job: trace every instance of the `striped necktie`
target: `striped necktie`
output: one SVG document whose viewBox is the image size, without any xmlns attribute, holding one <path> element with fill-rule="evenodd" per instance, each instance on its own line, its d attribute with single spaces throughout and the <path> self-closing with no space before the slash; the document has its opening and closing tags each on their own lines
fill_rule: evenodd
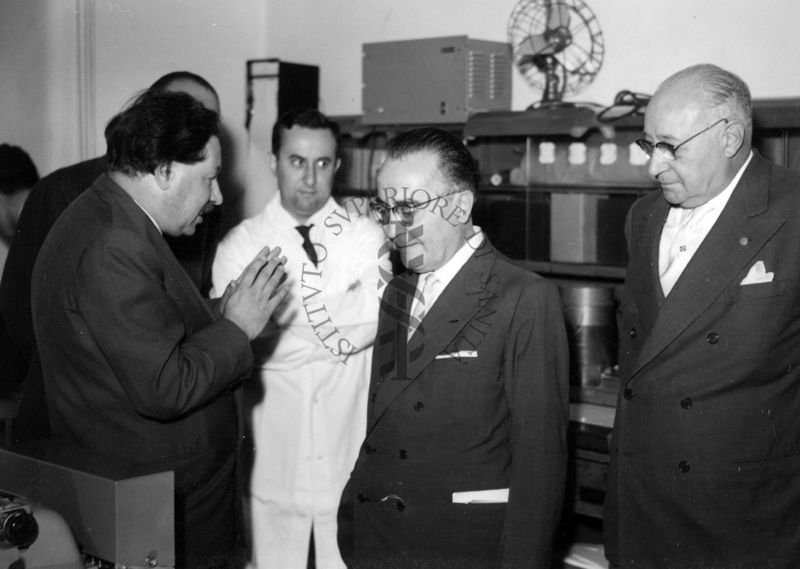
<svg viewBox="0 0 800 569">
<path fill-rule="evenodd" d="M 421 289 L 421 294 L 417 294 L 412 304 L 408 330 L 408 339 L 418 330 L 423 319 L 435 300 L 437 289 L 439 286 L 439 280 L 433 272 L 429 272 L 420 277 L 423 281 Z"/>
</svg>

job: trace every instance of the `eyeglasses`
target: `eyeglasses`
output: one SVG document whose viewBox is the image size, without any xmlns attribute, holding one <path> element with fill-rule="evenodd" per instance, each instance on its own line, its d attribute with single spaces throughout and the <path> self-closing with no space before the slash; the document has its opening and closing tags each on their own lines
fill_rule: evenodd
<svg viewBox="0 0 800 569">
<path fill-rule="evenodd" d="M 668 160 L 675 160 L 678 149 L 702 134 L 710 130 L 717 125 L 723 122 L 727 123 L 728 119 L 724 118 L 717 121 L 678 144 L 674 145 L 661 141 L 654 143 L 649 141 L 643 137 L 638 138 L 635 142 L 650 158 L 655 151 L 659 151 L 664 158 Z"/>
<path fill-rule="evenodd" d="M 370 210 L 376 221 L 382 225 L 386 225 L 390 223 L 392 213 L 396 215 L 402 225 L 409 226 L 413 224 L 415 211 L 424 207 L 434 201 L 463 191 L 465 190 L 456 190 L 445 194 L 437 196 L 423 202 L 414 203 L 402 202 L 393 206 L 374 198 L 369 205 Z"/>
</svg>

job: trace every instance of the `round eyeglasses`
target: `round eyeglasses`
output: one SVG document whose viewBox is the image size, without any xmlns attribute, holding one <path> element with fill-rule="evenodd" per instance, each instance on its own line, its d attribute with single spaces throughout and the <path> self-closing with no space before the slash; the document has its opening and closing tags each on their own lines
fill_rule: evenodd
<svg viewBox="0 0 800 569">
<path fill-rule="evenodd" d="M 661 141 L 654 143 L 648 140 L 642 136 L 635 141 L 638 146 L 646 153 L 648 157 L 652 157 L 653 153 L 657 151 L 666 159 L 671 161 L 676 159 L 678 149 L 697 137 L 710 130 L 717 125 L 724 122 L 728 122 L 728 118 L 723 118 L 713 123 L 704 129 L 696 133 L 677 145 L 674 145 Z"/>
<path fill-rule="evenodd" d="M 439 199 L 458 193 L 465 190 L 456 190 L 445 194 L 436 196 L 423 202 L 401 202 L 392 206 L 378 199 L 373 199 L 369 204 L 369 208 L 376 221 L 382 225 L 386 225 L 390 223 L 392 214 L 396 216 L 401 224 L 408 227 L 414 223 L 414 215 L 416 211 Z"/>
</svg>

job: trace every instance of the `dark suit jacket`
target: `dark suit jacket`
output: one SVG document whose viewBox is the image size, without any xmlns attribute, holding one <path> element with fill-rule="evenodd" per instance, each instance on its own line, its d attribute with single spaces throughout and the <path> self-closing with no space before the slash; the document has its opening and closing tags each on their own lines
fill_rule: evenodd
<svg viewBox="0 0 800 569">
<path fill-rule="evenodd" d="M 55 442 L 89 449 L 97 453 L 149 465 L 156 471 L 176 470 L 176 535 L 179 557 L 187 565 L 233 545 L 233 461 L 237 439 L 237 418 L 230 387 L 249 370 L 253 358 L 246 334 L 229 320 L 216 318 L 149 218 L 120 187 L 104 174 L 59 217 L 46 239 L 34 267 L 32 295 L 33 317 Z"/>
<path fill-rule="evenodd" d="M 555 528 L 561 511 L 566 469 L 566 428 L 568 420 L 568 352 L 559 297 L 554 285 L 511 264 L 486 240 L 454 278 L 424 318 L 421 329 L 406 344 L 408 315 L 417 275 L 408 274 L 392 279 L 383 296 L 373 358 L 366 438 L 342 500 L 340 511 L 340 542 L 345 559 L 354 567 L 548 567 Z M 453 504 L 452 492 L 510 488 L 509 504 Z"/>
<path fill-rule="evenodd" d="M 32 189 L 21 213 L 16 235 L 9 252 L 0 286 L 0 367 L 4 370 L 0 377 L 0 397 L 13 396 L 22 387 L 23 395 L 15 429 L 15 440 L 19 442 L 48 437 L 49 433 L 41 375 L 41 370 L 36 353 L 30 303 L 31 276 L 35 260 L 46 236 L 60 214 L 106 170 L 106 158 L 103 156 L 60 169 L 41 179 Z M 207 217 L 192 237 L 166 238 L 179 261 L 203 294 L 209 291 L 211 268 L 218 235 L 219 218 L 217 214 Z"/>
<path fill-rule="evenodd" d="M 630 261 L 620 313 L 620 367 L 622 390 L 616 413 L 605 524 L 607 557 L 626 568 L 800 568 L 800 311 L 800 173 L 775 166 L 756 154 L 733 192 L 730 201 L 666 299 L 661 292 L 657 270 L 659 239 L 669 208 L 658 191 L 636 202 L 628 215 Z M 740 284 L 759 260 L 773 276 L 773 281 L 747 285 Z"/>
</svg>

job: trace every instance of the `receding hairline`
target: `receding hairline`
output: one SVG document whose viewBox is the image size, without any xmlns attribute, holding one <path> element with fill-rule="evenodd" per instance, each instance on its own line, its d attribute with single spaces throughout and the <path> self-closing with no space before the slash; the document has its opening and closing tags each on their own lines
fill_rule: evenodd
<svg viewBox="0 0 800 569">
<path fill-rule="evenodd" d="M 737 75 L 718 66 L 706 63 L 690 66 L 680 70 L 663 81 L 656 90 L 656 94 L 680 95 L 700 104 L 707 109 L 711 110 L 724 105 L 730 107 L 730 111 L 739 114 L 741 119 L 747 122 L 752 123 L 752 104 L 750 92 L 746 83 Z"/>
</svg>

